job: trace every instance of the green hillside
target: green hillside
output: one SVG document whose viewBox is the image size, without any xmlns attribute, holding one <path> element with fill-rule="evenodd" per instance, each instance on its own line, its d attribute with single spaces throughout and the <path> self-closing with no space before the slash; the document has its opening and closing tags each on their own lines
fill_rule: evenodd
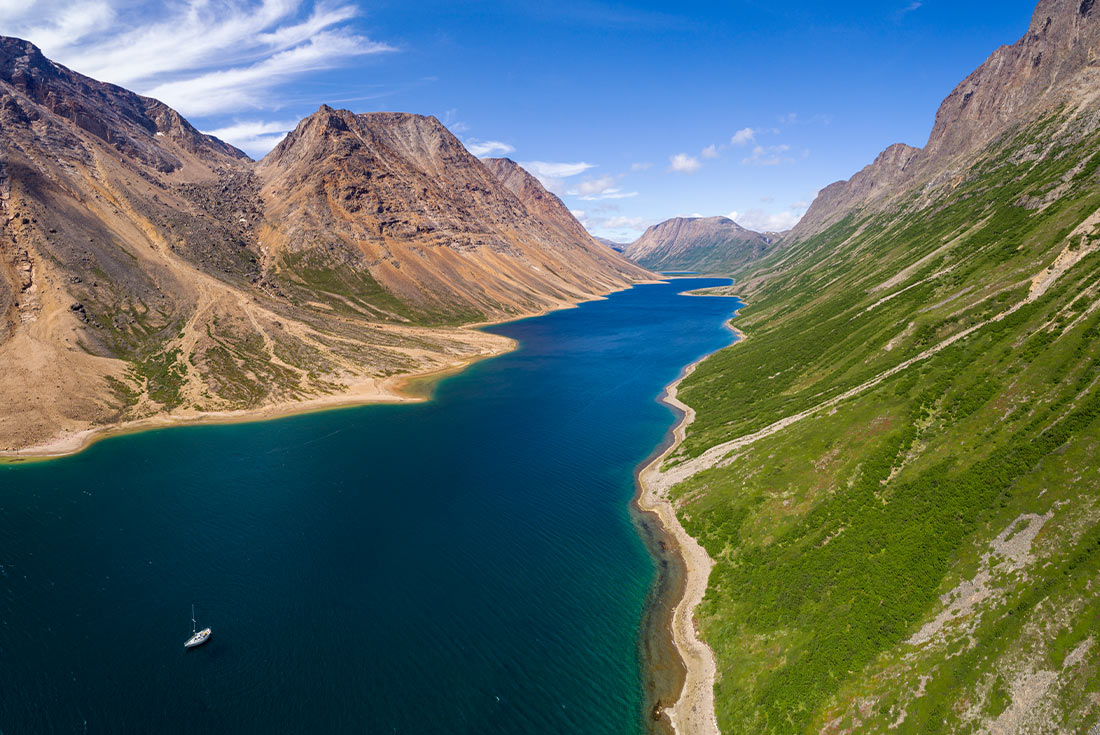
<svg viewBox="0 0 1100 735">
<path fill-rule="evenodd" d="M 1095 114 L 1064 108 L 1004 133 L 960 176 L 916 186 L 885 206 L 858 208 L 823 231 L 793 241 L 744 274 L 746 307 L 735 323 L 748 338 L 707 360 L 685 381 L 679 396 L 698 412 L 686 441 L 665 467 L 685 465 L 697 472 L 673 489 L 682 522 L 717 563 L 697 619 L 718 660 L 717 715 L 724 733 L 861 732 L 987 732 L 1087 732 L 1100 718 L 1100 673 L 1094 648 L 1100 628 L 1100 275 L 1100 135 Z M 760 431 L 756 439 L 720 446 Z"/>
</svg>

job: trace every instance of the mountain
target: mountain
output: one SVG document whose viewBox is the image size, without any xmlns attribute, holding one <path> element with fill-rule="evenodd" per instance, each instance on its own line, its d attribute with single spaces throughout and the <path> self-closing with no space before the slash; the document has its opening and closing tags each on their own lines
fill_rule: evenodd
<svg viewBox="0 0 1100 735">
<path fill-rule="evenodd" d="M 746 338 L 702 362 L 679 386 L 678 397 L 695 412 L 683 443 L 664 461 L 655 485 L 715 563 L 694 622 L 717 659 L 714 705 L 722 733 L 1089 732 L 1095 725 L 1100 666 L 1094 654 L 1100 628 L 1100 315 L 1100 10 L 1089 0 L 1042 0 L 1024 39 L 998 50 L 945 100 L 925 148 L 894 146 L 852 179 L 825 189 L 782 247 L 743 269 L 737 290 L 747 303 L 736 323 Z"/>
<path fill-rule="evenodd" d="M 559 242 L 570 243 L 596 253 L 601 257 L 607 257 L 606 249 L 594 246 L 594 239 L 577 220 L 558 197 L 544 188 L 536 178 L 513 161 L 506 158 L 487 158 L 482 161 L 503 185 L 509 191 L 519 199 L 526 209 L 536 215 L 539 220 L 549 226 Z M 621 265 L 621 258 L 611 257 L 607 259 Z"/>
<path fill-rule="evenodd" d="M 929 139 L 923 150 L 899 143 L 887 149 L 871 164 L 848 181 L 836 183 L 824 189 L 794 231 L 797 238 L 813 234 L 855 208 L 869 206 L 887 206 L 895 197 L 921 184 L 937 187 L 947 183 L 948 172 L 967 169 L 967 156 L 981 150 L 1026 120 L 1033 119 L 1067 105 L 1088 104 L 1100 72 L 1097 50 L 1100 45 L 1100 32 L 1093 0 L 1041 0 L 1034 14 L 1028 31 L 1017 43 L 997 49 L 988 60 L 953 90 L 939 108 Z"/>
<path fill-rule="evenodd" d="M 769 251 L 774 241 L 765 235 L 744 228 L 726 217 L 694 218 L 679 217 L 668 220 L 651 227 L 637 240 L 625 248 L 624 255 L 649 269 L 661 271 L 685 271 L 705 273 L 729 273 L 762 256 Z"/>
<path fill-rule="evenodd" d="M 0 252 L 0 429 L 0 451 L 14 451 L 140 419 L 178 418 L 360 397 L 391 397 L 390 377 L 445 367 L 505 348 L 506 340 L 458 327 L 466 323 L 533 314 L 616 290 L 650 274 L 586 238 L 560 214 L 544 222 L 433 118 L 389 113 L 358 115 L 322 106 L 258 164 L 218 139 L 200 133 L 176 112 L 155 100 L 86 77 L 49 61 L 29 42 L 0 36 L 0 212 L 5 246 Z"/>
<path fill-rule="evenodd" d="M 477 160 L 436 118 L 396 113 L 355 114 L 324 107 L 303 121 L 255 168 L 273 225 L 264 240 L 265 251 L 296 272 L 308 271 L 307 289 L 342 281 L 352 299 L 365 278 L 412 310 L 407 316 L 418 320 L 473 321 L 536 312 L 617 288 L 645 274 L 595 243 L 561 203 L 546 193 L 534 178 L 513 163 L 505 176 L 497 163 Z"/>
</svg>

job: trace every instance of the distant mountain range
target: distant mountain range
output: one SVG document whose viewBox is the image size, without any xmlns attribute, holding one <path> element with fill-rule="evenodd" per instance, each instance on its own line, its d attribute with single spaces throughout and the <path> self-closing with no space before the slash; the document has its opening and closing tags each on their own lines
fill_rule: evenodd
<svg viewBox="0 0 1100 735">
<path fill-rule="evenodd" d="M 719 216 L 704 218 L 677 217 L 650 227 L 640 238 L 623 249 L 623 253 L 632 260 L 650 269 L 664 272 L 684 271 L 720 274 L 731 273 L 771 252 L 779 238 L 774 234 L 764 234 L 745 229 L 729 218 Z"/>
<path fill-rule="evenodd" d="M 177 113 L 155 100 L 86 77 L 46 59 L 34 45 L 20 39 L 0 37 L 0 205 L 6 246 L 0 252 L 0 451 L 14 450 L 128 421 L 169 414 L 184 417 L 378 392 L 387 377 L 443 367 L 502 348 L 502 340 L 456 327 L 463 324 L 534 314 L 628 286 L 650 274 L 593 240 L 558 200 L 512 162 L 480 162 L 435 118 L 395 113 L 356 114 L 321 106 L 258 164 L 230 145 L 198 131 Z"/>
</svg>

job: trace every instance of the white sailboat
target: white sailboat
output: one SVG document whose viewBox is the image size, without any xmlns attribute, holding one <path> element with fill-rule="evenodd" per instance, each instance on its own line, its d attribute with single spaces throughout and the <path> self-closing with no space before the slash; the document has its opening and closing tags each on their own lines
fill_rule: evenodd
<svg viewBox="0 0 1100 735">
<path fill-rule="evenodd" d="M 194 605 L 192 605 L 192 616 L 193 630 L 192 635 L 185 643 L 185 648 L 191 648 L 199 646 L 208 641 L 213 632 L 210 628 L 206 628 L 200 631 L 196 631 L 197 628 L 194 609 Z"/>
</svg>

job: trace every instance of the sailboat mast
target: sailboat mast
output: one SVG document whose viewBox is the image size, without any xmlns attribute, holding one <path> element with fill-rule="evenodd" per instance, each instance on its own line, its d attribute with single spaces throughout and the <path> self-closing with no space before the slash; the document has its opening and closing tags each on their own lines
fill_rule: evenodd
<svg viewBox="0 0 1100 735">
<path fill-rule="evenodd" d="M 194 606 L 192 603 L 192 615 L 193 629 L 193 633 L 195 633 L 197 628 L 194 610 Z"/>
</svg>

